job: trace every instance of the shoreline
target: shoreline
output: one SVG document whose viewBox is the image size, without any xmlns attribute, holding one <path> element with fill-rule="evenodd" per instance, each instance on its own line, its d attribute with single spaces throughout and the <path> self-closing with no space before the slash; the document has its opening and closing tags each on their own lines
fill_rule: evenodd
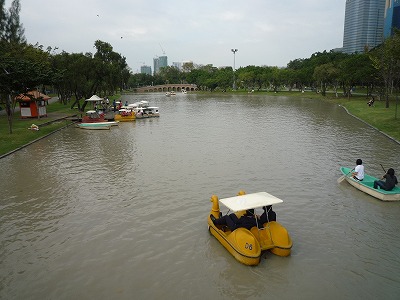
<svg viewBox="0 0 400 300">
<path fill-rule="evenodd" d="M 338 104 L 340 108 L 341 106 L 346 112 L 346 113 L 362 122 L 380 133 L 384 135 L 388 138 L 395 142 L 395 143 L 400 144 L 400 141 L 399 141 L 393 137 L 382 131 L 377 128 L 364 120 L 360 118 L 349 112 L 349 110 L 344 106 L 340 104 Z"/>
<path fill-rule="evenodd" d="M 387 137 L 397 144 L 400 144 L 399 139 L 390 135 L 390 134 L 378 128 L 363 118 L 357 115 L 342 103 L 346 101 L 348 104 L 353 103 L 358 103 L 362 104 L 357 108 L 362 110 L 367 95 L 357 95 L 349 99 L 348 98 L 324 97 L 318 94 L 312 92 L 308 93 L 301 93 L 294 91 L 290 92 L 284 91 L 279 91 L 281 92 L 271 94 L 266 92 L 265 95 L 272 96 L 281 96 L 285 95 L 289 97 L 295 97 L 326 101 L 331 103 L 335 103 L 344 109 L 346 113 L 359 120 Z M 24 144 L 20 144 L 13 149 L 2 154 L 0 154 L 0 159 L 1 159 L 42 139 L 47 137 L 52 134 L 68 127 L 74 124 L 74 121 L 65 125 L 57 127 L 53 130 L 50 131 L 39 137 L 35 137 Z M 65 112 L 65 107 L 48 112 L 48 116 L 50 116 L 50 121 L 44 123 L 52 123 L 64 120 L 71 115 Z M 54 103 L 58 103 L 58 97 L 54 97 L 49 100 L 49 106 Z M 30 118 L 32 119 L 23 119 L 27 125 L 28 120 L 34 122 L 38 120 L 42 121 L 43 119 Z M 0 115 L 6 117 L 4 108 L 0 113 Z M 256 92 L 253 94 L 264 94 L 264 92 Z M 13 121 L 21 121 L 21 119 L 16 119 L 14 117 Z M 16 107 L 14 114 L 18 113 L 18 109 Z M 382 119 L 382 123 L 389 122 Z M 383 101 L 379 101 L 381 106 Z M 44 126 L 44 124 L 39 124 L 39 126 Z M 0 135 L 0 141 L 2 138 L 1 133 Z M 2 139 L 7 142 L 5 138 Z M 383 113 L 387 114 L 389 113 L 385 112 Z M 12 135 L 17 133 L 13 133 Z"/>
</svg>

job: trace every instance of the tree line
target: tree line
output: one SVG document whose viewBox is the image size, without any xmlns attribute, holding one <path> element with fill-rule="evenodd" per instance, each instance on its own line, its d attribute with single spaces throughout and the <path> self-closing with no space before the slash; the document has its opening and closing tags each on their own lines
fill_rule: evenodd
<svg viewBox="0 0 400 300">
<path fill-rule="evenodd" d="M 120 54 L 115 52 L 110 44 L 99 40 L 95 41 L 94 46 L 96 50 L 95 54 L 89 53 L 68 53 L 64 51 L 56 54 L 57 47 L 44 47 L 38 43 L 34 45 L 27 43 L 24 33 L 24 29 L 19 17 L 21 6 L 19 0 L 13 0 L 9 9 L 5 9 L 5 0 L 0 0 L 0 106 L 2 102 L 7 112 L 10 132 L 12 134 L 12 115 L 16 104 L 15 97 L 20 94 L 24 94 L 31 90 L 37 90 L 45 92 L 47 87 L 52 87 L 58 93 L 60 100 L 67 104 L 70 99 L 75 99 L 71 106 L 76 106 L 83 111 L 86 104 L 83 100 L 89 98 L 94 94 L 109 95 L 126 88 L 131 73 L 125 58 Z"/>
<path fill-rule="evenodd" d="M 362 86 L 366 88 L 369 95 L 377 95 L 382 99 L 386 99 L 386 107 L 389 107 L 389 96 L 399 90 L 400 76 L 400 30 L 395 30 L 393 36 L 385 40 L 383 44 L 371 50 L 366 49 L 364 53 L 347 54 L 333 50 L 329 52 L 325 51 L 312 54 L 310 58 L 292 60 L 283 69 L 275 66 L 250 66 L 242 67 L 234 71 L 232 67 L 217 68 L 211 65 L 195 66 L 191 63 L 184 64 L 181 71 L 172 66 L 161 68 L 160 73 L 154 76 L 143 74 L 135 74 L 130 77 L 129 86 L 135 87 L 168 83 L 187 83 L 196 84 L 199 90 L 218 91 L 225 91 L 233 88 L 234 84 L 238 89 L 249 90 L 270 90 L 276 92 L 284 88 L 288 90 L 296 89 L 300 91 L 311 89 L 319 92 L 325 97 L 328 88 L 334 91 L 338 97 L 339 89 L 346 97 L 351 97 L 353 88 Z"/>
</svg>

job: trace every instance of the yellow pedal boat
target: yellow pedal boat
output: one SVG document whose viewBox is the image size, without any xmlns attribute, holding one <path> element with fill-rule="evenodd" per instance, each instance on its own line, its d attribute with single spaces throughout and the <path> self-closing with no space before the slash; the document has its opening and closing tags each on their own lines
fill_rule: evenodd
<svg viewBox="0 0 400 300">
<path fill-rule="evenodd" d="M 220 243 L 240 262 L 247 265 L 258 265 L 263 252 L 268 250 L 274 254 L 280 256 L 286 256 L 290 255 L 292 246 L 292 241 L 286 229 L 282 225 L 275 221 L 267 222 L 263 224 L 258 224 L 259 218 L 255 214 L 256 223 L 260 226 L 254 226 L 250 230 L 241 227 L 231 231 L 227 226 L 214 224 L 210 216 L 211 214 L 217 219 L 222 216 L 219 205 L 220 202 L 229 209 L 227 213 L 233 212 L 238 216 L 248 209 L 255 209 L 284 202 L 282 200 L 272 195 L 265 192 L 246 194 L 241 190 L 237 196 L 228 198 L 220 199 L 215 195 L 211 196 L 212 208 L 208 217 L 208 227 L 211 234 L 215 236 Z"/>
<path fill-rule="evenodd" d="M 114 115 L 114 119 L 115 121 L 124 122 L 135 121 L 136 117 L 135 112 L 131 110 L 127 109 L 121 109 Z"/>
</svg>

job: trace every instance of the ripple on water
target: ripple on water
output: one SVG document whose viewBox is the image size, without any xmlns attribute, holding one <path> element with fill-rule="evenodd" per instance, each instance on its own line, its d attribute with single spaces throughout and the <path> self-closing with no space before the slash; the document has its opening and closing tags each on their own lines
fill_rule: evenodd
<svg viewBox="0 0 400 300">
<path fill-rule="evenodd" d="M 400 203 L 383 203 L 355 190 L 346 183 L 337 184 L 340 165 L 352 166 L 360 156 L 371 174 L 381 174 L 380 161 L 393 167 L 398 164 L 399 146 L 331 104 L 307 99 L 250 95 L 178 95 L 171 100 L 160 94 L 126 96 L 130 102 L 145 100 L 160 107 L 162 117 L 122 124 L 108 131 L 85 131 L 70 127 L 1 160 L 0 189 L 2 193 L 0 204 L 0 298 L 100 298 L 130 298 L 133 293 L 139 298 L 213 298 L 262 298 L 266 296 L 285 298 L 378 298 L 392 299 L 399 291 L 397 250 L 400 246 Z M 283 199 L 284 203 L 274 207 L 280 221 L 288 230 L 294 242 L 292 255 L 286 259 L 267 253 L 255 269 L 240 265 L 207 231 L 206 219 L 211 207 L 210 196 L 216 193 L 220 198 L 234 196 L 241 189 L 250 192 L 267 191 Z"/>
</svg>

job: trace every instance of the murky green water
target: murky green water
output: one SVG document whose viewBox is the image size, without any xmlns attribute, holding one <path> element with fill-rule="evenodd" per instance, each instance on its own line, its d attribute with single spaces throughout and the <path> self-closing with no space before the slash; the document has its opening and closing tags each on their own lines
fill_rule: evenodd
<svg viewBox="0 0 400 300">
<path fill-rule="evenodd" d="M 400 170 L 400 146 L 378 132 L 350 116 L 339 106 L 312 100 L 262 95 L 219 96 L 186 94 L 168 98 L 163 94 L 125 96 L 131 103 L 144 99 L 160 107 L 161 117 L 122 124 L 107 131 L 87 131 L 72 127 L 61 131 L 18 152 L 0 160 L 0 299 L 245 299 L 398 299 L 400 292 L 400 203 L 384 203 L 358 191 L 346 183 L 337 184 L 340 165 L 353 166 L 357 157 L 364 160 L 367 174 L 382 176 L 380 164 Z M 268 253 L 257 267 L 244 266 L 235 260 L 207 230 L 206 218 L 211 208 L 210 195 L 215 194 L 222 198 L 235 195 L 240 189 L 250 192 L 266 191 L 283 199 L 284 203 L 274 207 L 280 222 L 289 230 L 294 244 L 291 257 L 281 258 Z"/>
</svg>

